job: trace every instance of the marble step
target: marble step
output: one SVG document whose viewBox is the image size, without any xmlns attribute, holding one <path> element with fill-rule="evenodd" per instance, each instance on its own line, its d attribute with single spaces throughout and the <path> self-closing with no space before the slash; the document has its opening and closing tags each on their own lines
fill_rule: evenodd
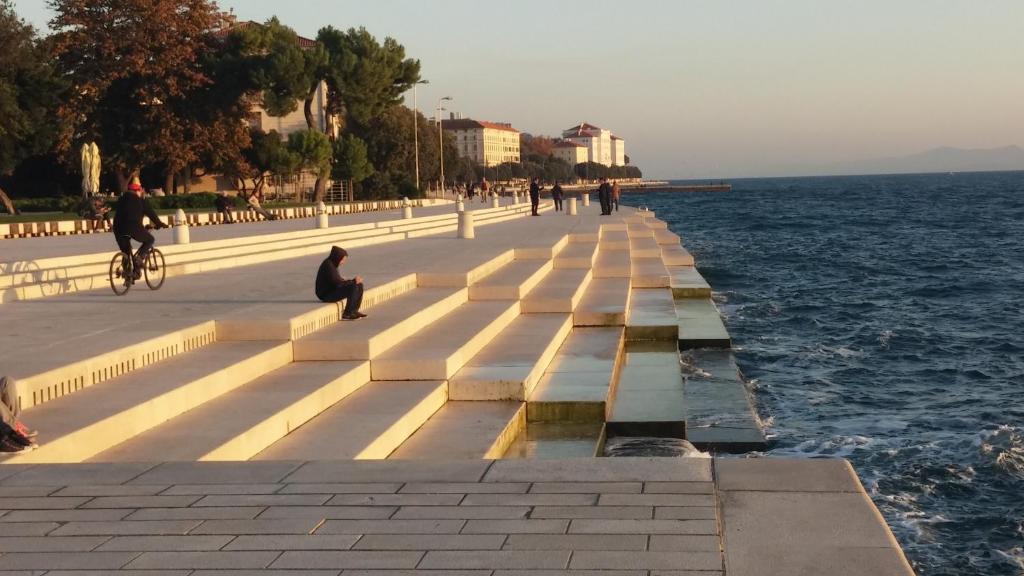
<svg viewBox="0 0 1024 576">
<path fill-rule="evenodd" d="M 231 342 L 213 344 L 93 386 L 26 411 L 25 416 L 40 432 L 38 449 L 6 458 L 8 463 L 63 462 L 81 462 L 118 444 L 235 389 L 292 361 L 292 351 L 290 342 Z"/>
<path fill-rule="evenodd" d="M 613 406 L 607 425 L 608 436 L 645 436 L 685 438 L 686 409 L 684 393 L 684 385 L 678 353 L 674 342 L 629 342 L 625 349 Z"/>
<path fill-rule="evenodd" d="M 663 248 L 658 244 L 653 237 L 645 237 L 641 238 L 633 238 L 629 240 L 629 249 L 632 258 L 661 258 L 663 255 Z"/>
<path fill-rule="evenodd" d="M 373 380 L 449 380 L 466 363 L 521 314 L 519 301 L 470 301 L 460 306 L 434 323 L 399 343 L 371 361 L 371 372 Z"/>
<path fill-rule="evenodd" d="M 692 367 L 685 379 L 686 429 L 686 439 L 702 450 L 735 453 L 765 450 L 767 445 L 761 425 L 752 406 L 750 394 L 742 379 L 731 351 L 705 349 L 684 352 L 684 362 Z"/>
<path fill-rule="evenodd" d="M 604 424 L 599 422 L 531 422 L 523 432 L 513 442 L 503 456 L 504 459 L 549 459 L 594 458 L 602 455 L 604 443 Z"/>
<path fill-rule="evenodd" d="M 675 309 L 678 322 L 678 330 L 679 348 L 683 350 L 697 348 L 731 348 L 731 339 L 725 327 L 718 309 L 710 298 L 688 298 L 675 300 Z"/>
<path fill-rule="evenodd" d="M 661 258 L 653 258 L 633 257 L 631 261 L 631 279 L 633 288 L 670 288 L 670 278 L 666 266 Z"/>
<path fill-rule="evenodd" d="M 599 248 L 598 242 L 579 242 L 570 244 L 557 255 L 554 260 L 554 269 L 591 269 L 596 261 Z"/>
<path fill-rule="evenodd" d="M 661 252 L 660 255 L 663 262 L 666 266 L 693 266 L 695 261 L 692 255 L 684 248 L 678 245 L 660 245 Z"/>
<path fill-rule="evenodd" d="M 190 461 L 235 461 L 248 460 L 367 383 L 370 377 L 369 361 L 350 361 L 346 362 L 304 362 L 290 364 L 208 402 L 97 455 L 91 460 L 101 462 Z"/>
<path fill-rule="evenodd" d="M 572 313 L 579 305 L 588 286 L 592 279 L 592 270 L 588 268 L 578 269 L 556 269 L 551 272 L 532 290 L 521 300 L 522 314 L 553 313 Z"/>
<path fill-rule="evenodd" d="M 572 319 L 570 314 L 525 314 L 517 317 L 457 372 L 450 380 L 449 395 L 453 400 L 525 400 L 539 380 L 556 352 L 572 330 Z"/>
<path fill-rule="evenodd" d="M 697 298 L 709 299 L 711 296 L 711 288 L 694 266 L 667 266 L 670 277 L 670 284 L 674 299 Z"/>
<path fill-rule="evenodd" d="M 377 306 L 367 311 L 368 317 L 355 321 L 342 321 L 297 340 L 293 344 L 296 361 L 340 360 L 367 360 L 375 358 L 423 327 L 428 326 L 467 302 L 468 288 L 418 288 Z"/>
<path fill-rule="evenodd" d="M 630 238 L 625 230 L 614 230 L 603 233 L 600 242 L 601 250 L 630 250 Z"/>
<path fill-rule="evenodd" d="M 553 267 L 553 262 L 549 259 L 520 259 L 512 262 L 476 282 L 469 287 L 469 300 L 520 300 L 543 280 Z"/>
<path fill-rule="evenodd" d="M 676 342 L 679 335 L 679 321 L 671 291 L 664 288 L 635 288 L 631 291 L 629 315 L 626 325 L 626 340 L 663 340 Z"/>
<path fill-rule="evenodd" d="M 589 284 L 580 303 L 573 314 L 574 326 L 625 326 L 630 304 L 631 291 L 629 278 L 595 278 Z"/>
<path fill-rule="evenodd" d="M 391 459 L 430 459 L 435 460 L 496 459 L 501 458 L 507 449 L 526 427 L 525 403 L 512 401 L 491 401 L 487 402 L 449 401 L 388 457 Z"/>
<path fill-rule="evenodd" d="M 632 261 L 628 250 L 609 250 L 601 249 L 593 266 L 594 270 L 594 278 L 630 278 L 632 270 Z"/>
<path fill-rule="evenodd" d="M 563 422 L 603 422 L 608 416 L 617 380 L 617 373 L 624 341 L 622 328 L 577 328 L 565 341 L 553 359 L 540 382 L 530 395 L 527 405 L 527 417 L 530 422 L 552 421 Z"/>
<path fill-rule="evenodd" d="M 315 418 L 255 456 L 254 460 L 319 460 L 384 459 L 404 442 L 444 405 L 447 399 L 447 383 L 443 381 L 388 381 L 368 383 Z"/>
</svg>

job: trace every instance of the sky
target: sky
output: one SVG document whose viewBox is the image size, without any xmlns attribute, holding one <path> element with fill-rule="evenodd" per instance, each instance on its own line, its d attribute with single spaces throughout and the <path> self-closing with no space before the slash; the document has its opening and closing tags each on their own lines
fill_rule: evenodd
<svg viewBox="0 0 1024 576">
<path fill-rule="evenodd" d="M 321 26 L 364 27 L 380 39 L 390 35 L 404 45 L 408 56 L 422 60 L 422 75 L 429 83 L 418 88 L 417 104 L 429 117 L 441 96 L 452 96 L 448 108 L 470 118 L 510 123 L 520 131 L 551 136 L 583 121 L 608 129 L 626 140 L 626 152 L 649 178 L 714 178 L 810 174 L 827 171 L 824 166 L 853 160 L 909 155 L 937 147 L 990 148 L 1024 143 L 1024 0 L 505 0 L 219 0 L 222 9 L 232 9 L 240 19 L 262 21 L 275 15 L 305 36 L 314 37 Z M 50 17 L 46 0 L 14 0 L 19 15 L 43 30 Z"/>
</svg>

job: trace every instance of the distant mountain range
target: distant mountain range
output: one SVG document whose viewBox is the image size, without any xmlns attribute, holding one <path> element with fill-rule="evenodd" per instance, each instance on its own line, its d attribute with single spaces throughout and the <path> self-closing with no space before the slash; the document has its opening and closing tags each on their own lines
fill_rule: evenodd
<svg viewBox="0 0 1024 576">
<path fill-rule="evenodd" d="M 842 162 L 823 166 L 819 169 L 821 173 L 834 174 L 879 174 L 902 173 L 952 172 L 1024 170 L 1024 149 L 1016 145 L 985 149 L 965 149 L 950 147 L 941 147 L 913 155 Z"/>
</svg>

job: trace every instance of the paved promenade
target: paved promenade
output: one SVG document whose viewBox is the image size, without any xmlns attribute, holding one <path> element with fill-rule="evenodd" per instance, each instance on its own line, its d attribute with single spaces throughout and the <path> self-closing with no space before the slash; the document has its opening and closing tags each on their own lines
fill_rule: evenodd
<svg viewBox="0 0 1024 576">
<path fill-rule="evenodd" d="M 548 461 L 391 461 L 49 465 L 0 467 L 0 566 L 4 575 L 89 576 L 112 574 L 166 576 L 320 575 L 441 576 L 750 576 L 797 575 L 868 576 L 913 574 L 845 461 L 666 459 L 631 458 Z"/>
</svg>

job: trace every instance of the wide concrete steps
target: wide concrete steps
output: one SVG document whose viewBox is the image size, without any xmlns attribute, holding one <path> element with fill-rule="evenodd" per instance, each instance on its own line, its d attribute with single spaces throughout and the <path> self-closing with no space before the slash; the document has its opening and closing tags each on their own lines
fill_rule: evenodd
<svg viewBox="0 0 1024 576">
<path fill-rule="evenodd" d="M 671 291 L 663 288 L 634 288 L 631 293 L 629 317 L 626 323 L 626 340 L 661 340 L 676 341 L 678 337 L 679 321 L 676 315 L 676 310 Z"/>
<path fill-rule="evenodd" d="M 31 452 L 18 454 L 6 461 L 19 463 L 42 462 L 80 462 L 249 382 L 261 375 L 292 362 L 291 344 L 287 342 L 238 342 L 234 343 L 217 343 L 82 390 L 72 395 L 48 402 L 26 412 L 25 418 L 41 431 L 39 448 Z"/>
<path fill-rule="evenodd" d="M 384 381 L 368 383 L 290 434 L 256 455 L 255 460 L 293 460 L 312 459 L 319 460 L 382 459 L 388 456 L 447 402 L 447 381 Z"/>
<path fill-rule="evenodd" d="M 623 328 L 603 328 L 576 328 L 559 349 L 540 382 L 530 395 L 527 404 L 527 417 L 530 422 L 604 422 L 613 401 L 623 343 Z"/>
<path fill-rule="evenodd" d="M 519 315 L 451 378 L 449 389 L 449 396 L 455 400 L 525 400 L 572 329 L 572 317 L 568 314 Z"/>
<path fill-rule="evenodd" d="M 608 436 L 650 436 L 684 438 L 686 417 L 683 378 L 677 349 L 674 342 L 627 343 L 617 386 L 615 402 L 607 423 Z"/>
<path fill-rule="evenodd" d="M 575 242 L 570 244 L 557 254 L 554 260 L 554 269 L 588 269 L 592 268 L 596 260 L 599 248 L 598 242 Z"/>
<path fill-rule="evenodd" d="M 507 401 L 483 402 L 449 401 L 397 449 L 390 455 L 389 459 L 424 459 L 439 460 L 494 459 L 501 458 L 512 443 L 526 429 L 526 407 L 522 402 Z"/>
<path fill-rule="evenodd" d="M 448 380 L 467 362 L 520 314 L 519 301 L 471 301 L 462 305 L 436 322 L 404 340 L 371 361 L 371 372 L 373 380 Z"/>
<path fill-rule="evenodd" d="M 629 250 L 615 250 L 605 249 L 602 247 L 594 264 L 594 277 L 599 279 L 610 278 L 630 278 L 632 273 L 632 262 Z"/>
<path fill-rule="evenodd" d="M 630 306 L 631 291 L 629 278 L 599 278 L 595 277 L 588 286 L 580 303 L 573 313 L 575 326 L 625 326 Z"/>
<path fill-rule="evenodd" d="M 629 249 L 630 253 L 633 258 L 661 258 L 663 254 L 663 248 L 658 245 L 654 237 L 633 238 L 629 239 Z"/>
<path fill-rule="evenodd" d="M 592 271 L 589 267 L 578 269 L 555 269 L 546 276 L 543 281 L 532 290 L 521 300 L 522 314 L 559 313 L 572 313 L 582 300 L 586 289 L 592 280 Z"/>
<path fill-rule="evenodd" d="M 670 277 L 670 285 L 674 299 L 697 298 L 702 298 L 707 299 L 711 297 L 711 291 L 710 286 L 697 270 L 694 266 L 667 266 Z"/>
<path fill-rule="evenodd" d="M 543 280 L 546 275 L 553 269 L 553 262 L 549 259 L 517 259 L 473 284 L 469 288 L 469 300 L 520 300 Z"/>
<path fill-rule="evenodd" d="M 467 302 L 467 288 L 418 288 L 373 307 L 367 317 L 356 321 L 342 321 L 297 340 L 294 344 L 295 361 L 340 360 L 369 360 L 377 357 L 424 326 L 428 326 Z"/>
<path fill-rule="evenodd" d="M 725 327 L 718 309 L 710 298 L 675 299 L 675 310 L 678 321 L 678 330 L 679 348 L 683 350 L 697 348 L 731 348 L 731 338 Z"/>
<path fill-rule="evenodd" d="M 684 248 L 678 244 L 672 245 L 664 245 L 660 246 L 661 250 L 661 258 L 666 266 L 693 266 L 695 262 L 694 257 Z"/>
<path fill-rule="evenodd" d="M 603 455 L 604 439 L 604 424 L 600 422 L 531 422 L 525 431 L 517 437 L 505 452 L 503 459 L 524 459 L 539 460 L 599 457 Z"/>
<path fill-rule="evenodd" d="M 685 355 L 692 368 L 685 378 L 686 438 L 699 449 L 735 453 L 765 449 L 767 445 L 761 426 L 752 407 L 750 397 L 731 352 L 727 350 L 693 350 Z"/>
<path fill-rule="evenodd" d="M 287 365 L 132 438 L 94 457 L 93 461 L 143 462 L 148 461 L 231 461 L 248 460 L 370 381 L 369 363 L 365 361 L 344 362 L 304 362 Z"/>
<path fill-rule="evenodd" d="M 609 251 L 630 250 L 630 239 L 625 230 L 603 230 L 600 241 L 600 246 L 602 251 Z"/>
<path fill-rule="evenodd" d="M 670 285 L 670 277 L 667 269 L 664 263 L 660 257 L 648 258 L 634 255 L 631 260 L 630 267 L 630 275 L 633 288 L 668 288 Z"/>
</svg>

